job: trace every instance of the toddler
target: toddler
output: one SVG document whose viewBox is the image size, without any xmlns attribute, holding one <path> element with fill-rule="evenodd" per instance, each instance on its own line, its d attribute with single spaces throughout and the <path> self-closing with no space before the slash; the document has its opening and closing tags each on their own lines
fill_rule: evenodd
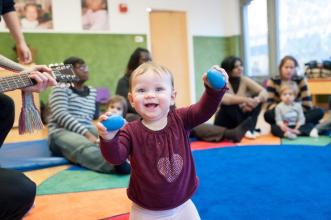
<svg viewBox="0 0 331 220">
<path fill-rule="evenodd" d="M 298 89 L 297 85 L 293 82 L 288 82 L 282 84 L 280 88 L 280 96 L 281 102 L 276 106 L 275 111 L 275 118 L 276 124 L 271 126 L 271 131 L 273 135 L 280 137 L 285 137 L 289 139 L 295 139 L 298 135 L 307 136 L 316 131 L 311 132 L 315 126 L 311 123 L 305 123 L 305 117 L 303 111 L 302 104 L 295 102 L 295 98 L 298 93 Z"/>
<path fill-rule="evenodd" d="M 128 104 L 125 98 L 121 96 L 117 95 L 115 95 L 111 97 L 107 103 L 106 112 L 107 115 L 119 115 L 125 118 L 128 108 Z"/>
<path fill-rule="evenodd" d="M 83 29 L 86 30 L 109 30 L 108 17 L 107 5 L 107 1 L 105 0 L 85 0 L 86 11 L 83 15 L 82 17 L 82 21 Z"/>
<path fill-rule="evenodd" d="M 24 7 L 24 18 L 21 19 L 21 24 L 23 29 L 34 29 L 38 28 L 39 24 L 39 8 L 37 4 L 33 3 L 27 3 Z"/>
<path fill-rule="evenodd" d="M 106 129 L 99 121 L 97 126 L 100 137 L 100 145 L 101 151 L 106 160 L 113 164 L 121 164 L 129 157 L 132 166 L 130 182 L 127 192 L 128 196 L 133 202 L 130 218 L 134 220 L 141 219 L 147 220 L 152 219 L 188 219 L 193 220 L 200 219 L 198 212 L 190 198 L 198 187 L 198 180 L 190 147 L 189 134 L 192 128 L 208 120 L 215 112 L 227 88 L 216 90 L 212 89 L 204 73 L 202 78 L 205 86 L 205 92 L 197 103 L 187 107 L 177 109 L 173 107 L 175 103 L 176 93 L 171 72 L 166 68 L 152 62 L 148 62 L 139 66 L 132 74 L 129 81 L 129 90 L 128 99 L 142 119 L 127 123 L 122 129 L 108 133 Z M 214 66 L 224 77 L 227 84 L 228 76 L 224 70 Z M 106 120 L 106 114 L 100 116 L 100 121 Z"/>
</svg>

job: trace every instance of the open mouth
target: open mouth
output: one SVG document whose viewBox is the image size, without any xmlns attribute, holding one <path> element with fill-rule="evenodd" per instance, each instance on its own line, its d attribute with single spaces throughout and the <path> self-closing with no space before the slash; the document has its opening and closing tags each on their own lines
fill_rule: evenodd
<svg viewBox="0 0 331 220">
<path fill-rule="evenodd" d="M 155 103 L 148 103 L 144 105 L 145 107 L 149 109 L 153 109 L 157 107 L 159 105 Z"/>
</svg>

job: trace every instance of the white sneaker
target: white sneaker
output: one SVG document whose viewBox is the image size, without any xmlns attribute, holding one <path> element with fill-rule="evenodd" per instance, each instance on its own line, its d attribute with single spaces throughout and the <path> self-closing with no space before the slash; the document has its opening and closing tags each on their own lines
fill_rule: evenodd
<svg viewBox="0 0 331 220">
<path fill-rule="evenodd" d="M 256 136 L 253 131 L 253 134 L 251 131 L 247 131 L 245 134 L 245 138 L 250 139 L 256 139 Z"/>
<path fill-rule="evenodd" d="M 319 137 L 318 130 L 315 128 L 313 128 L 310 133 L 309 136 L 314 138 L 318 138 Z"/>
</svg>

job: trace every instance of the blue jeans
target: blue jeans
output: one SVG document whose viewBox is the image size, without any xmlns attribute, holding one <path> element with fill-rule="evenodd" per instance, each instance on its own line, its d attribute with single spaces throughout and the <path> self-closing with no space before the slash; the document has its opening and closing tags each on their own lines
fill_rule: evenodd
<svg viewBox="0 0 331 220">
<path fill-rule="evenodd" d="M 82 135 L 63 129 L 53 134 L 49 135 L 49 147 L 53 154 L 57 156 L 63 156 L 71 162 L 79 165 L 88 169 L 93 170 L 99 172 L 107 173 L 130 174 L 130 165 L 126 162 L 120 165 L 113 165 L 107 162 L 103 157 L 100 150 L 98 145 L 90 141 Z M 90 132 L 97 136 L 97 131 L 94 126 L 89 128 Z"/>
</svg>

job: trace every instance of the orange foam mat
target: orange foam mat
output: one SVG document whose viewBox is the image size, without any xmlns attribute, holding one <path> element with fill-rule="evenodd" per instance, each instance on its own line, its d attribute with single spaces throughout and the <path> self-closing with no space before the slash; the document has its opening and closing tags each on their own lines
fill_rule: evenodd
<svg viewBox="0 0 331 220">
<path fill-rule="evenodd" d="M 61 166 L 51 167 L 37 170 L 25 172 L 23 173 L 38 185 L 40 185 L 43 181 L 61 171 L 66 169 L 70 167 L 70 165 L 63 165 Z"/>
<path fill-rule="evenodd" d="M 237 146 L 233 143 L 228 141 L 216 142 L 209 142 L 199 141 L 195 141 L 191 143 L 191 149 L 194 150 L 201 150 L 214 148 L 227 147 Z"/>
<path fill-rule="evenodd" d="M 35 206 L 26 216 L 23 220 L 34 220 L 57 219 L 77 219 L 81 220 L 104 219 L 129 212 L 131 207 L 131 201 L 127 197 L 125 188 L 121 188 L 119 189 L 103 190 L 84 192 L 49 195 L 37 196 L 35 202 Z"/>
<path fill-rule="evenodd" d="M 246 145 L 277 145 L 281 144 L 281 139 L 270 134 L 266 134 L 268 135 L 262 135 L 258 137 L 255 139 L 251 139 L 243 138 L 241 142 L 236 145 L 240 145 L 238 146 Z"/>
</svg>

